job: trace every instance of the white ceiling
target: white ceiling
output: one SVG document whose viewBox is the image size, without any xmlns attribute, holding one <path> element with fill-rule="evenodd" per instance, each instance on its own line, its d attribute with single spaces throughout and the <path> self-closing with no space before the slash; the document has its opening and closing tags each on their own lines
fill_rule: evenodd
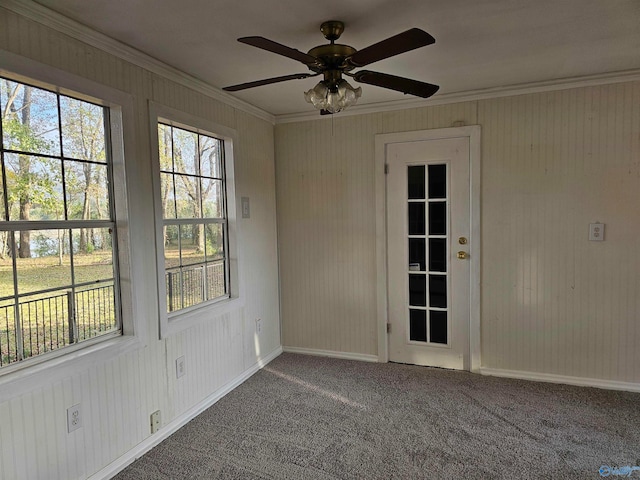
<svg viewBox="0 0 640 480">
<path fill-rule="evenodd" d="M 306 67 L 293 60 L 237 42 L 237 37 L 258 35 L 305 52 L 326 42 L 319 30 L 322 21 L 334 19 L 345 22 L 345 31 L 339 42 L 359 49 L 413 27 L 421 28 L 436 37 L 436 44 L 369 65 L 368 69 L 441 85 L 439 93 L 452 93 L 640 69 L 640 0 L 359 0 L 159 0 L 37 0 L 41 4 L 213 85 L 219 87 L 277 76 L 308 71 Z M 308 78 L 246 90 L 232 94 L 274 115 L 311 111 L 312 107 L 303 100 L 303 91 L 313 87 L 319 78 Z M 372 104 L 405 99 L 401 93 L 363 84 L 363 95 L 358 104 Z"/>
</svg>

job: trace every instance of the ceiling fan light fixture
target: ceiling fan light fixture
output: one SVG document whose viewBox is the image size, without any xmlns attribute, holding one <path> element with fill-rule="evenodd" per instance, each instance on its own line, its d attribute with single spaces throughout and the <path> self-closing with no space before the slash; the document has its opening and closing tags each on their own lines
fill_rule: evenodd
<svg viewBox="0 0 640 480">
<path fill-rule="evenodd" d="M 361 87 L 353 88 L 345 79 L 340 79 L 332 89 L 325 80 L 320 81 L 314 88 L 304 93 L 305 100 L 319 110 L 324 110 L 333 113 L 337 113 L 357 103 L 358 98 L 360 98 L 362 91 Z"/>
<path fill-rule="evenodd" d="M 313 88 L 305 92 L 304 93 L 304 97 L 307 102 L 313 104 L 314 107 L 318 109 L 322 109 L 322 106 L 326 99 L 329 93 L 329 88 L 326 86 L 324 81 L 321 81 Z"/>
<path fill-rule="evenodd" d="M 314 87 L 304 93 L 305 100 L 319 110 L 321 115 L 339 112 L 357 103 L 362 92 L 361 88 L 354 88 L 341 77 L 345 74 L 355 81 L 427 99 L 440 89 L 437 85 L 388 74 L 366 70 L 351 71 L 376 62 L 432 44 L 436 41 L 430 34 L 418 28 L 413 28 L 359 50 L 347 45 L 334 43 L 343 34 L 344 26 L 342 22 L 333 20 L 321 24 L 321 32 L 330 43 L 317 46 L 305 53 L 259 36 L 241 37 L 238 41 L 297 61 L 307 66 L 311 73 L 301 73 L 276 77 L 224 87 L 223 90 L 232 92 L 291 80 L 323 75 L 323 80 Z"/>
</svg>

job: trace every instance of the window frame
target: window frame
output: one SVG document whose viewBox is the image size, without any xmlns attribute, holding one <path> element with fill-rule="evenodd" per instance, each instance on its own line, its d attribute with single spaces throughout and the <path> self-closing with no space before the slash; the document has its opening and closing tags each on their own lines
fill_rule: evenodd
<svg viewBox="0 0 640 480">
<path fill-rule="evenodd" d="M 237 142 L 237 135 L 235 130 L 206 119 L 169 107 L 153 101 L 149 101 L 154 206 L 155 214 L 155 238 L 157 257 L 157 284 L 160 333 L 160 338 L 164 338 L 208 320 L 214 316 L 221 315 L 244 305 L 243 290 L 239 266 L 238 227 L 236 208 L 238 203 L 236 193 L 234 146 Z M 218 139 L 223 143 L 224 161 L 223 165 L 227 232 L 225 257 L 228 265 L 225 274 L 228 280 L 228 296 L 205 301 L 173 312 L 167 312 L 166 270 L 164 252 L 163 229 L 165 222 L 162 211 L 158 129 L 159 122 L 165 124 Z"/>
<path fill-rule="evenodd" d="M 16 261 L 17 248 L 15 238 L 18 233 L 23 231 L 36 232 L 48 230 L 70 231 L 68 242 L 72 242 L 71 232 L 78 229 L 112 229 L 112 278 L 103 280 L 110 282 L 114 292 L 114 302 L 111 306 L 115 315 L 115 324 L 112 331 L 62 346 L 52 350 L 23 358 L 25 346 L 24 327 L 22 315 L 16 320 L 22 327 L 16 331 L 16 361 L 5 366 L 0 366 L 2 370 L 21 363 L 35 363 L 37 358 L 44 356 L 50 357 L 62 350 L 70 351 L 75 348 L 100 342 L 105 337 L 116 337 L 122 335 L 122 310 L 120 306 L 119 263 L 117 237 L 114 185 L 111 139 L 111 108 L 101 105 L 94 100 L 80 99 L 77 94 L 68 95 L 52 88 L 45 88 L 40 85 L 34 85 L 33 81 L 25 82 L 16 80 L 9 75 L 0 74 L 0 80 L 9 80 L 27 87 L 40 89 L 56 95 L 58 127 L 62 127 L 61 108 L 62 96 L 102 108 L 103 115 L 102 121 L 105 131 L 105 162 L 77 158 L 65 154 L 62 142 L 62 130 L 60 130 L 60 153 L 29 152 L 8 148 L 4 149 L 5 165 L 2 175 L 3 180 L 2 193 L 5 198 L 8 191 L 6 180 L 8 176 L 6 156 L 15 154 L 58 161 L 61 166 L 61 184 L 64 204 L 68 205 L 68 184 L 64 174 L 66 162 L 87 163 L 94 165 L 103 165 L 107 168 L 106 174 L 109 219 L 67 219 L 68 210 L 65 211 L 64 218 L 53 220 L 5 220 L 10 215 L 8 210 L 0 221 L 1 230 L 15 237 L 10 243 L 12 250 L 12 264 L 14 293 L 1 299 L 3 301 L 13 300 L 13 308 L 23 311 L 20 306 L 31 302 L 44 301 L 61 295 L 64 291 L 72 293 L 74 300 L 79 292 L 84 292 L 83 288 L 98 284 L 102 280 L 78 282 L 75 276 L 74 256 L 73 248 L 69 245 L 70 276 L 68 285 L 27 292 L 16 291 L 19 283 L 19 270 Z M 28 300 L 32 296 L 42 295 L 50 292 L 51 298 Z M 74 322 L 73 331 L 78 336 L 78 324 Z M 19 299 L 27 299 L 23 304 Z"/>
<path fill-rule="evenodd" d="M 133 165 L 124 158 L 135 149 L 133 100 L 131 95 L 93 81 L 12 53 L 0 50 L 0 74 L 9 79 L 99 105 L 108 109 L 108 124 L 110 131 L 112 202 L 114 211 L 115 235 L 117 257 L 112 258 L 118 275 L 114 280 L 119 286 L 120 331 L 104 335 L 15 363 L 0 369 L 0 402 L 46 381 L 55 381 L 86 369 L 87 362 L 104 361 L 115 356 L 146 345 L 147 332 L 143 321 L 137 321 L 143 309 L 134 292 L 134 284 L 144 279 L 132 267 L 129 215 L 129 189 L 127 184 Z"/>
</svg>

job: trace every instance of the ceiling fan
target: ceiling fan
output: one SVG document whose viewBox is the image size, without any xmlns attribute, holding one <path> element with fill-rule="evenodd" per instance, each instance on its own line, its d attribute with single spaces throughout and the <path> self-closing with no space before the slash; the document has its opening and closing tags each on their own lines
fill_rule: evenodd
<svg viewBox="0 0 640 480">
<path fill-rule="evenodd" d="M 439 86 L 402 77 L 366 70 L 361 70 L 351 73 L 355 69 L 406 52 L 435 43 L 435 39 L 429 33 L 417 28 L 413 28 L 374 44 L 359 51 L 350 46 L 334 43 L 340 37 L 344 30 L 343 22 L 333 20 L 324 22 L 319 29 L 330 43 L 314 47 L 307 53 L 291 48 L 260 36 L 241 37 L 237 41 L 296 60 L 307 66 L 312 73 L 300 73 L 276 77 L 225 87 L 223 90 L 232 92 L 295 79 L 301 79 L 323 75 L 323 80 L 305 94 L 305 99 L 324 114 L 336 113 L 354 104 L 361 95 L 361 88 L 354 88 L 341 76 L 346 75 L 358 82 L 389 89 L 424 98 L 430 97 L 438 90 Z"/>
</svg>

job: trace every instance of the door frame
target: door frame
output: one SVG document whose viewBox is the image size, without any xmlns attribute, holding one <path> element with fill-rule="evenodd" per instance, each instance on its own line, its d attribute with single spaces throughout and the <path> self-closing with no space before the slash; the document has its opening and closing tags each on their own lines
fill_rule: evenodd
<svg viewBox="0 0 640 480">
<path fill-rule="evenodd" d="M 386 212 L 387 198 L 385 169 L 387 145 L 396 143 L 400 143 L 465 137 L 469 138 L 470 184 L 470 258 L 470 295 L 469 344 L 464 356 L 464 369 L 474 372 L 479 371 L 481 366 L 480 319 L 480 269 L 481 265 L 480 224 L 480 194 L 481 178 L 480 174 L 481 146 L 481 127 L 477 125 L 468 126 L 382 134 L 375 135 L 375 179 L 376 253 L 378 358 L 378 362 L 388 362 L 388 335 L 387 331 L 388 315 L 387 235 Z"/>
</svg>

